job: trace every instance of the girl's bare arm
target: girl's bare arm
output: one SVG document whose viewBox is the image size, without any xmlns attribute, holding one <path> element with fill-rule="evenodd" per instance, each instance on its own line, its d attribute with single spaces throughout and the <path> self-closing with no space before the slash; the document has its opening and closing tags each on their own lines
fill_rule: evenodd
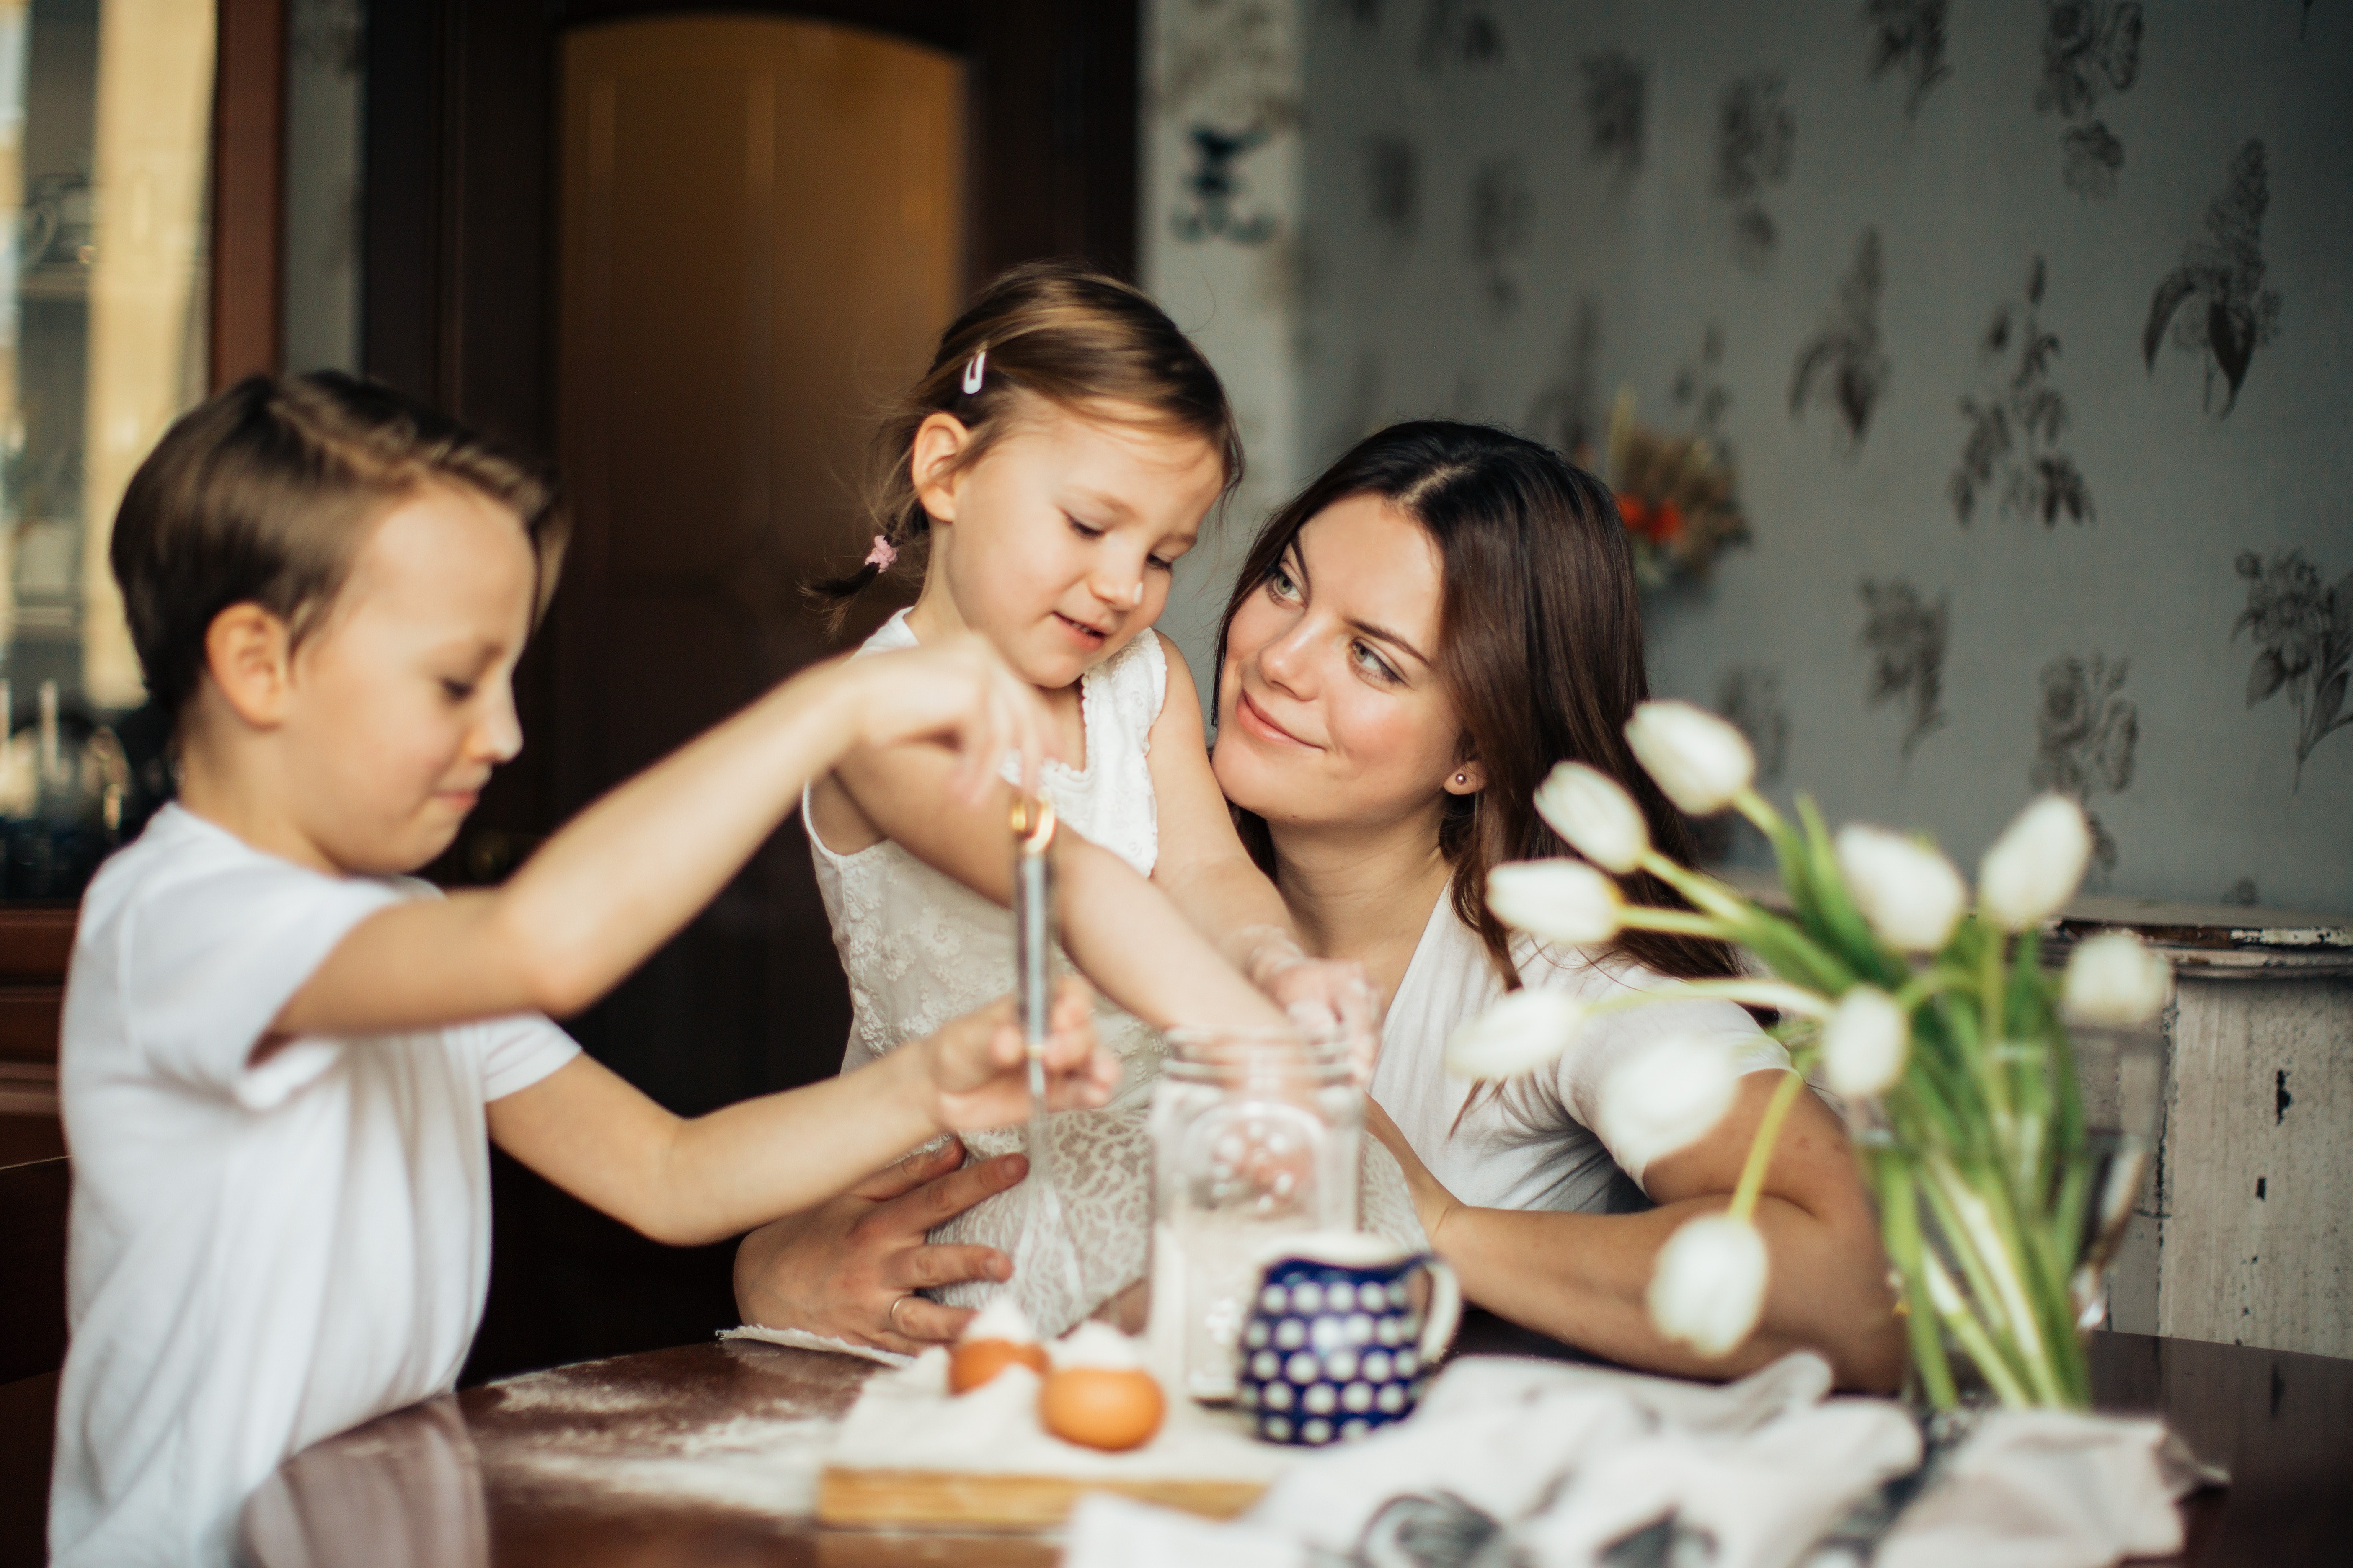
<svg viewBox="0 0 2353 1568">
<path fill-rule="evenodd" d="M 1059 910 L 1063 944 L 1081 970 L 1109 998 L 1157 1028 L 1178 1025 L 1268 1026 L 1282 1025 L 1282 1013 L 1236 971 L 1162 890 L 1113 854 L 1063 826 L 1057 835 Z M 1011 789 L 999 783 L 978 799 L 954 797 L 948 787 L 950 759 L 939 747 L 913 743 L 864 749 L 838 763 L 833 775 L 847 804 L 873 833 L 893 840 L 921 860 L 1002 905 L 1011 901 Z"/>
</svg>

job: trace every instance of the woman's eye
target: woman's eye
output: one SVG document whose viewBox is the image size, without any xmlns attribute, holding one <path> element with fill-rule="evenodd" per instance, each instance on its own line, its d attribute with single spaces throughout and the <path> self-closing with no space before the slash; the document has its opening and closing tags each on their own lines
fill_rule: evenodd
<svg viewBox="0 0 2353 1568">
<path fill-rule="evenodd" d="M 1358 642 L 1353 646 L 1352 654 L 1361 671 L 1385 683 L 1394 683 L 1400 679 L 1396 670 L 1367 644 Z"/>
<path fill-rule="evenodd" d="M 1066 521 L 1073 531 L 1082 539 L 1092 540 L 1102 538 L 1104 531 L 1085 524 L 1074 517 L 1071 517 L 1066 514 Z"/>
<path fill-rule="evenodd" d="M 451 701 L 461 703 L 470 700 L 477 689 L 473 682 L 445 679 L 440 683 L 446 695 Z"/>
<path fill-rule="evenodd" d="M 1164 572 L 1171 572 L 1175 563 L 1173 559 L 1166 559 L 1156 556 L 1147 556 L 1147 564 L 1150 568 Z"/>
<path fill-rule="evenodd" d="M 1285 600 L 1296 598 L 1298 595 L 1296 584 L 1290 573 L 1282 566 L 1279 564 L 1270 570 L 1267 581 L 1269 593 L 1273 597 Z"/>
</svg>

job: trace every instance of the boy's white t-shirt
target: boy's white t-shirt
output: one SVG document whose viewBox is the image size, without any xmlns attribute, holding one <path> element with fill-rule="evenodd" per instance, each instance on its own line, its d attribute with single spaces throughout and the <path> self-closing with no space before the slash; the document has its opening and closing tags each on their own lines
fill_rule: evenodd
<svg viewBox="0 0 2353 1568">
<path fill-rule="evenodd" d="M 386 1037 L 291 1040 L 256 1066 L 248 1056 L 281 1008 L 353 926 L 382 907 L 432 892 L 421 882 L 328 876 L 264 854 L 180 807 L 168 806 L 95 878 L 84 900 L 65 1000 L 60 1086 L 73 1174 L 68 1268 L 71 1340 L 60 1389 L 48 1542 L 58 1568 L 227 1563 L 242 1500 L 284 1458 L 314 1441 L 453 1386 L 483 1307 L 490 1267 L 489 1175 L 484 1104 L 539 1081 L 578 1054 L 568 1036 L 537 1015 Z"/>
<path fill-rule="evenodd" d="M 1553 1066 L 1490 1086 L 1448 1076 L 1442 1060 L 1448 1035 L 1499 1002 L 1507 993 L 1483 942 L 1455 913 L 1451 897 L 1441 892 L 1385 1016 L 1382 1052 L 1367 1091 L 1392 1117 L 1429 1169 L 1458 1199 L 1472 1206 L 1515 1210 L 1608 1212 L 1643 1207 L 1644 1148 L 1613 1133 L 1601 1089 L 1612 1072 L 1672 1039 L 1695 1036 L 1722 1042 L 1739 1073 L 1788 1068 L 1790 1058 L 1740 1006 L 1724 999 L 1677 998 L 1592 1017 Z M 1522 933 L 1511 951 L 1524 985 L 1565 991 L 1588 1002 L 1673 983 L 1622 956 L 1556 946 Z"/>
</svg>

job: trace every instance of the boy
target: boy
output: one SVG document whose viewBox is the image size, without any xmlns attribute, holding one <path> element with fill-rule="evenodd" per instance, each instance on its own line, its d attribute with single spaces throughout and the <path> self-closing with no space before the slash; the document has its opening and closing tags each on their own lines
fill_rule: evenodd
<svg viewBox="0 0 2353 1568">
<path fill-rule="evenodd" d="M 585 1008 L 717 892 L 818 774 L 851 748 L 927 737 L 961 753 L 960 789 L 985 791 L 1009 747 L 1035 770 L 1044 714 L 979 640 L 808 671 L 594 805 L 499 889 L 439 896 L 404 878 L 448 845 L 492 769 L 520 749 L 509 679 L 553 581 L 565 530 L 550 483 L 450 420 L 384 388 L 325 374 L 247 381 L 182 418 L 132 480 L 112 534 L 112 563 L 152 697 L 174 714 L 179 798 L 100 872 L 85 900 L 66 998 L 60 1073 L 75 1180 L 68 1265 L 72 1339 L 61 1385 L 49 1543 L 58 1565 L 226 1562 L 243 1496 L 290 1452 L 380 1413 L 451 1387 L 481 1310 L 488 1271 L 487 1136 L 554 1183 L 663 1242 L 712 1241 L 828 1196 L 940 1131 L 1005 1124 L 1024 1115 L 1020 1045 L 1004 1005 L 955 1022 L 870 1070 L 681 1121 L 584 1055 L 542 1015 Z M 1100 1104 L 1114 1079 L 1074 990 L 1059 999 L 1050 1057 L 1060 1104 Z"/>
</svg>

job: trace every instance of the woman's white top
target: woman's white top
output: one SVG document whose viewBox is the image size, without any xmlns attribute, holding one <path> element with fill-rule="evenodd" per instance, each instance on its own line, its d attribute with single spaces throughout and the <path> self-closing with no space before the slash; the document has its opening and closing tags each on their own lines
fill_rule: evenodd
<svg viewBox="0 0 2353 1568">
<path fill-rule="evenodd" d="M 1008 993 L 1015 982 L 1015 954 L 1011 912 L 887 839 L 851 855 L 840 855 L 823 843 L 809 817 L 804 806 L 818 879 L 849 986 L 855 1014 L 842 1070 L 851 1070 Z M 1123 1081 L 1109 1104 L 1098 1110 L 1057 1114 L 1051 1121 L 1055 1180 L 1084 1271 L 1085 1300 L 1071 1300 L 1067 1286 L 1043 1276 L 1016 1279 L 1015 1296 L 1040 1332 L 1054 1335 L 1145 1273 L 1150 1227 L 1150 1154 L 1145 1122 L 1148 1097 L 1166 1048 L 1158 1034 L 1131 1014 L 1099 1002 L 1094 1020 L 1100 1040 L 1124 1065 Z M 1158 634 L 1148 630 L 1081 677 L 1084 767 L 1046 762 L 1040 781 L 1060 823 L 1149 878 L 1158 857 L 1156 805 L 1148 761 L 1150 732 L 1166 693 L 1166 658 Z M 934 1241 L 983 1244 L 1013 1253 L 1029 1201 L 1024 1188 L 987 1200 L 932 1233 Z M 918 646 L 902 610 L 859 649 L 860 656 Z M 1024 1131 L 1008 1128 L 965 1135 L 976 1159 L 1021 1149 Z M 934 1292 L 951 1305 L 979 1306 L 997 1287 L 975 1281 Z M 1018 762 L 1008 759 L 1008 782 L 1018 782 Z M 1058 947 L 1058 969 L 1072 967 Z"/>
<path fill-rule="evenodd" d="M 1710 998 L 1660 1002 L 1592 1018 L 1553 1068 L 1482 1088 L 1467 1110 L 1475 1085 L 1446 1074 L 1443 1058 L 1447 1036 L 1504 998 L 1506 989 L 1482 941 L 1455 915 L 1451 897 L 1441 892 L 1386 1016 L 1382 1053 L 1369 1089 L 1434 1174 L 1458 1199 L 1475 1207 L 1607 1213 L 1644 1206 L 1641 1151 L 1629 1140 L 1612 1140 L 1600 1088 L 1610 1071 L 1670 1039 L 1694 1035 L 1722 1038 L 1742 1073 L 1788 1068 L 1788 1055 L 1737 1005 Z M 1554 946 L 1521 934 L 1512 953 L 1524 984 L 1566 991 L 1588 1001 L 1673 983 L 1620 956 Z"/>
</svg>

